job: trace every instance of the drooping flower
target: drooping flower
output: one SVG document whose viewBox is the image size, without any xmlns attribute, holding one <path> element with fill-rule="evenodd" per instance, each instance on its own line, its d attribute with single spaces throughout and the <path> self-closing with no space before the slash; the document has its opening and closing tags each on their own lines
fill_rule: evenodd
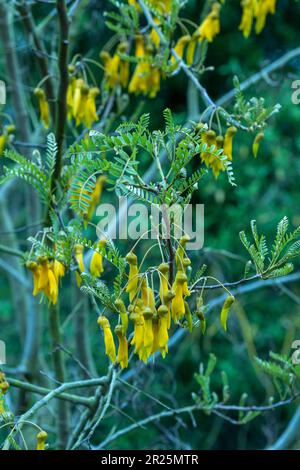
<svg viewBox="0 0 300 470">
<path fill-rule="evenodd" d="M 187 35 L 180 37 L 176 44 L 174 48 L 174 53 L 176 54 L 172 54 L 171 60 L 171 64 L 174 65 L 178 63 L 183 57 L 184 52 L 185 48 L 189 43 L 191 41 L 191 37 L 188 35 Z"/>
<path fill-rule="evenodd" d="M 211 166 L 213 173 L 216 178 L 218 177 L 220 172 L 225 170 L 224 162 L 221 160 L 220 156 L 215 155 L 217 156 L 211 156 L 210 166 Z M 217 150 L 219 150 L 223 149 L 224 143 L 224 139 L 222 135 L 218 135 L 216 138 L 216 146 Z"/>
<path fill-rule="evenodd" d="M 37 445 L 36 450 L 45 450 L 46 440 L 48 436 L 46 432 L 44 431 L 40 431 L 37 435 Z"/>
<path fill-rule="evenodd" d="M 214 144 L 216 147 L 216 134 L 213 130 L 209 130 L 202 133 L 202 142 L 207 145 L 206 150 L 205 150 L 200 153 L 200 158 L 204 164 L 208 167 L 209 167 L 212 159 L 212 154 L 208 151 Z"/>
<path fill-rule="evenodd" d="M 128 366 L 128 344 L 126 336 L 124 333 L 121 325 L 117 325 L 115 329 L 115 333 L 118 339 L 119 344 L 118 348 L 117 361 L 120 365 L 122 369 L 127 368 Z"/>
<path fill-rule="evenodd" d="M 235 297 L 229 294 L 225 301 L 222 308 L 220 317 L 222 328 L 223 326 L 224 331 L 228 330 L 227 329 L 227 321 L 229 312 L 231 307 L 235 300 Z"/>
<path fill-rule="evenodd" d="M 149 287 L 147 279 L 145 277 L 142 279 L 141 286 L 141 298 L 144 307 L 148 307 L 150 308 L 153 313 L 155 309 L 155 299 L 154 295 L 153 290 Z"/>
<path fill-rule="evenodd" d="M 181 319 L 185 312 L 184 297 L 183 287 L 185 282 L 187 282 L 187 276 L 179 270 L 176 275 L 174 283 L 172 289 L 175 293 L 175 296 L 172 301 L 172 316 L 174 321 L 176 322 Z"/>
<path fill-rule="evenodd" d="M 212 8 L 210 12 L 205 18 L 199 27 L 197 31 L 199 36 L 199 40 L 202 41 L 206 39 L 208 42 L 212 42 L 214 38 L 220 31 L 220 11 L 221 7 L 220 3 L 214 2 Z"/>
<path fill-rule="evenodd" d="M 45 128 L 48 129 L 50 124 L 50 114 L 49 107 L 44 90 L 40 88 L 36 88 L 34 91 L 34 95 L 37 97 L 39 105 L 40 116 L 41 120 L 42 121 Z"/>
<path fill-rule="evenodd" d="M 96 100 L 97 96 L 101 93 L 98 87 L 93 87 L 89 89 L 85 106 L 83 121 L 85 126 L 89 129 L 91 128 L 94 122 L 98 121 L 98 119 L 96 107 Z"/>
<path fill-rule="evenodd" d="M 134 352 L 138 354 L 140 358 L 143 358 L 144 352 L 144 338 L 145 324 L 143 315 L 139 312 L 135 311 L 130 314 L 130 318 L 132 321 L 134 325 L 134 332 L 131 344 L 135 346 Z"/>
<path fill-rule="evenodd" d="M 57 283 L 59 283 L 61 276 L 62 278 L 65 274 L 65 266 L 59 260 L 55 259 L 53 263 L 53 270 L 55 277 L 57 281 Z"/>
<path fill-rule="evenodd" d="M 125 336 L 128 328 L 128 316 L 124 302 L 120 299 L 116 299 L 115 304 L 121 319 L 122 331 Z"/>
<path fill-rule="evenodd" d="M 233 142 L 233 138 L 235 135 L 237 131 L 237 128 L 234 126 L 230 126 L 227 130 L 225 134 L 224 143 L 224 154 L 231 162 L 232 158 Z"/>
<path fill-rule="evenodd" d="M 264 134 L 265 133 L 261 132 L 257 134 L 253 142 L 252 149 L 254 158 L 257 158 L 258 153 L 260 144 L 264 137 Z"/>
<path fill-rule="evenodd" d="M 34 287 L 33 292 L 34 297 L 43 291 L 46 296 L 53 305 L 57 304 L 58 294 L 59 279 L 63 276 L 65 272 L 65 268 L 61 263 L 57 261 L 56 263 L 45 258 L 41 258 L 36 262 L 31 261 L 27 262 L 26 266 L 33 274 Z"/>
<path fill-rule="evenodd" d="M 133 253 L 131 252 L 126 255 L 126 259 L 129 264 L 130 268 L 129 273 L 129 278 L 128 283 L 126 289 L 126 291 L 129 295 L 129 299 L 131 303 L 135 297 L 137 293 L 139 278 L 138 273 L 137 256 Z"/>
<path fill-rule="evenodd" d="M 126 88 L 128 84 L 129 79 L 130 67 L 129 61 L 125 60 L 124 60 L 120 57 L 119 73 L 119 77 L 120 83 L 123 88 Z M 118 53 L 122 54 L 126 53 L 128 46 L 129 45 L 125 42 L 121 42 L 118 47 Z"/>
<path fill-rule="evenodd" d="M 188 44 L 186 52 L 186 62 L 188 66 L 189 66 L 193 65 L 195 57 L 196 48 L 199 41 L 199 33 L 196 31 L 193 35 Z"/>
<path fill-rule="evenodd" d="M 76 79 L 74 76 L 70 76 L 69 79 L 67 91 L 67 95 L 66 99 L 67 105 L 67 110 L 68 120 L 72 120 L 73 116 L 74 99 L 75 87 Z"/>
<path fill-rule="evenodd" d="M 103 255 L 100 251 L 95 250 L 92 256 L 90 264 L 90 272 L 92 276 L 96 277 L 100 277 L 103 272 L 104 272 L 103 265 Z M 105 249 L 106 244 L 106 240 L 100 240 L 98 244 L 98 248 L 101 250 Z"/>
<path fill-rule="evenodd" d="M 263 29 L 265 25 L 267 16 L 270 12 L 270 14 L 274 14 L 275 13 L 276 5 L 276 0 L 257 0 L 255 11 L 256 22 L 255 27 L 256 34 L 259 34 Z"/>
<path fill-rule="evenodd" d="M 165 296 L 168 291 L 168 283 L 169 265 L 166 263 L 161 263 L 158 267 L 160 282 L 160 287 L 159 294 L 161 302 L 163 303 L 164 299 Z"/>
<path fill-rule="evenodd" d="M 145 349 L 147 361 L 152 352 L 154 338 L 153 331 L 153 326 L 152 322 L 153 318 L 153 311 L 151 308 L 147 307 L 145 308 L 144 308 L 142 312 L 144 319 L 144 331 L 143 344 Z"/>
<path fill-rule="evenodd" d="M 102 330 L 104 335 L 105 352 L 106 354 L 110 359 L 113 364 L 116 362 L 116 350 L 114 341 L 109 321 L 105 316 L 100 316 L 98 319 L 98 324 Z"/>
<path fill-rule="evenodd" d="M 242 31 L 245 38 L 248 38 L 251 32 L 253 22 L 255 13 L 255 8 L 257 0 L 242 0 L 241 4 L 243 9 L 241 21 L 239 28 Z"/>
<path fill-rule="evenodd" d="M 81 273 L 85 271 L 84 261 L 83 258 L 83 251 L 84 247 L 82 245 L 78 244 L 76 244 L 74 248 L 74 255 L 78 265 L 78 269 L 80 272 Z M 82 282 L 82 280 L 80 274 L 76 271 L 75 276 L 76 274 L 76 279 L 78 287 L 80 287 Z"/>
<path fill-rule="evenodd" d="M 104 68 L 105 82 L 106 83 L 108 88 L 110 89 L 114 89 L 118 83 L 119 79 L 119 74 L 120 56 L 116 52 L 112 57 L 107 51 L 103 51 L 100 53 L 100 57 L 104 64 Z"/>
<path fill-rule="evenodd" d="M 168 329 L 170 328 L 171 324 L 171 303 L 175 296 L 176 295 L 174 291 L 172 290 L 168 290 L 165 294 L 163 299 L 163 303 L 168 309 Z"/>
<path fill-rule="evenodd" d="M 158 325 L 158 344 L 163 358 L 165 357 L 168 351 L 168 343 L 169 339 L 168 332 L 168 310 L 167 306 L 163 305 L 161 305 L 158 309 L 158 318 L 159 316 Z"/>
<path fill-rule="evenodd" d="M 56 305 L 58 297 L 58 282 L 55 276 L 53 269 L 53 265 L 49 263 L 48 270 L 48 282 L 46 287 L 44 288 L 44 292 L 47 297 L 53 305 Z"/>
<path fill-rule="evenodd" d="M 183 270 L 183 259 L 184 259 L 186 255 L 185 254 L 186 245 L 190 240 L 190 238 L 188 234 L 184 234 L 180 239 L 178 245 L 175 256 L 175 261 L 177 269 L 178 270 Z"/>
</svg>

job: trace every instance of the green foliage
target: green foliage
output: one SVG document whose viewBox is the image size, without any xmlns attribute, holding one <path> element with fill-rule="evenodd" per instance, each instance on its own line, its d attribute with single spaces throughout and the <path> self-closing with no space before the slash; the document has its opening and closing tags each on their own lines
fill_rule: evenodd
<svg viewBox="0 0 300 470">
<path fill-rule="evenodd" d="M 240 232 L 240 239 L 250 255 L 255 266 L 257 273 L 264 279 L 277 277 L 286 275 L 293 271 L 294 267 L 290 261 L 300 255 L 300 240 L 294 241 L 300 237 L 300 227 L 289 233 L 287 233 L 289 222 L 286 216 L 278 223 L 276 236 L 270 254 L 267 244 L 266 238 L 263 234 L 259 236 L 255 220 L 251 221 L 251 227 L 254 244 L 250 243 L 244 231 Z"/>
</svg>

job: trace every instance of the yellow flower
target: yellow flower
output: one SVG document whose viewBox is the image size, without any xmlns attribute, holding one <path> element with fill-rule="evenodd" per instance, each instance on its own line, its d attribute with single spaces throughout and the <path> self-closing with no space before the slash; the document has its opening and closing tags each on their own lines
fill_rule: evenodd
<svg viewBox="0 0 300 470">
<path fill-rule="evenodd" d="M 145 325 L 144 318 L 142 314 L 135 311 L 130 314 L 130 318 L 133 322 L 134 326 L 134 332 L 131 344 L 135 346 L 134 352 L 139 354 L 140 355 L 144 354 L 143 353 L 144 343 L 144 337 Z"/>
<path fill-rule="evenodd" d="M 59 279 L 65 275 L 65 266 L 59 261 L 55 259 L 53 263 L 53 271 L 56 279 L 59 284 Z"/>
<path fill-rule="evenodd" d="M 171 324 L 171 303 L 176 294 L 175 293 L 174 291 L 170 290 L 168 290 L 164 296 L 163 300 L 163 304 L 168 308 L 168 329 L 170 328 Z"/>
<path fill-rule="evenodd" d="M 117 361 L 121 366 L 122 370 L 123 369 L 128 367 L 128 343 L 125 335 L 122 329 L 122 325 L 117 325 L 115 329 L 115 332 L 119 342 Z"/>
<path fill-rule="evenodd" d="M 203 163 L 208 167 L 209 167 L 212 159 L 212 154 L 206 150 L 210 149 L 212 145 L 216 145 L 216 133 L 212 130 L 207 130 L 209 131 L 205 131 L 202 135 L 202 142 L 207 145 L 207 149 L 203 151 L 200 153 L 200 157 Z"/>
<path fill-rule="evenodd" d="M 225 171 L 225 167 L 223 162 L 219 156 L 212 156 L 211 158 L 210 165 L 212 169 L 214 176 L 217 178 L 220 172 L 221 171 Z M 216 146 L 217 150 L 219 150 L 223 149 L 224 143 L 224 139 L 222 135 L 218 135 L 216 138 Z"/>
<path fill-rule="evenodd" d="M 158 336 L 159 330 L 159 318 L 156 312 L 153 316 L 152 322 L 153 330 L 153 341 L 152 354 L 153 354 L 159 350 L 159 334 Z"/>
<path fill-rule="evenodd" d="M 172 289 L 175 292 L 175 296 L 172 301 L 172 315 L 175 322 L 177 322 L 183 316 L 185 312 L 184 297 L 183 287 L 185 282 L 187 282 L 187 276 L 183 273 L 180 270 L 176 275 L 174 283 Z"/>
<path fill-rule="evenodd" d="M 129 299 L 131 303 L 133 299 L 134 299 L 137 293 L 138 283 L 139 279 L 138 272 L 139 274 L 137 263 L 137 258 L 135 254 L 131 252 L 126 255 L 126 259 L 129 264 L 130 268 L 129 273 L 129 278 L 128 283 L 126 289 L 126 291 L 129 295 Z"/>
<path fill-rule="evenodd" d="M 224 145 L 224 156 L 225 156 L 230 160 L 232 160 L 233 139 L 233 138 L 237 131 L 237 128 L 234 126 L 230 126 L 227 130 L 225 134 Z"/>
<path fill-rule="evenodd" d="M 161 302 L 163 302 L 165 296 L 168 291 L 168 283 L 169 265 L 166 263 L 161 263 L 158 267 L 160 282 L 160 287 L 159 294 Z"/>
<path fill-rule="evenodd" d="M 126 334 L 128 327 L 128 315 L 124 303 L 121 299 L 117 299 L 115 302 L 115 305 L 117 309 L 121 319 L 122 329 L 123 334 L 126 335 Z"/>
<path fill-rule="evenodd" d="M 100 316 L 98 319 L 98 324 L 102 330 L 104 334 L 105 353 L 110 359 L 112 363 L 116 363 L 116 352 L 115 345 L 113 337 L 108 319 L 104 316 Z"/>
<path fill-rule="evenodd" d="M 128 61 L 120 58 L 119 74 L 119 78 L 121 86 L 124 88 L 128 85 L 130 69 L 130 65 Z M 123 42 L 119 44 L 118 49 L 118 53 L 125 54 L 128 48 L 128 44 L 125 42 Z"/>
<path fill-rule="evenodd" d="M 183 270 L 183 260 L 185 257 L 185 250 L 187 242 L 191 241 L 190 240 L 190 238 L 188 234 L 185 234 L 180 238 L 176 252 L 175 257 L 175 261 L 177 269 L 178 270 Z"/>
<path fill-rule="evenodd" d="M 37 286 L 38 292 L 47 288 L 49 280 L 49 263 L 47 259 L 43 259 L 39 261 L 39 273 L 38 284 Z"/>
<path fill-rule="evenodd" d="M 242 31 L 245 38 L 248 38 L 251 32 L 254 17 L 256 0 L 242 0 L 241 4 L 243 9 L 241 22 L 238 28 Z"/>
<path fill-rule="evenodd" d="M 195 53 L 197 44 L 199 40 L 199 33 L 196 31 L 193 35 L 187 47 L 186 56 L 186 62 L 188 66 L 189 66 L 193 65 L 194 61 Z"/>
<path fill-rule="evenodd" d="M 158 309 L 158 315 L 159 319 L 158 324 L 158 344 L 163 358 L 165 357 L 168 351 L 168 342 L 169 338 L 168 333 L 168 310 L 167 306 L 163 305 L 161 305 Z"/>
<path fill-rule="evenodd" d="M 143 11 L 142 10 L 137 0 L 128 0 L 128 4 L 129 4 L 135 7 L 136 9 L 139 13 Z"/>
<path fill-rule="evenodd" d="M 143 309 L 144 325 L 144 331 L 143 344 L 146 351 L 147 360 L 152 353 L 154 337 L 153 332 L 153 327 L 152 323 L 153 315 L 153 310 L 150 309 L 152 308 L 147 307 Z"/>
<path fill-rule="evenodd" d="M 90 268 L 90 272 L 92 276 L 96 277 L 100 277 L 103 272 L 104 272 L 103 265 L 103 257 L 102 253 L 99 253 L 99 251 L 94 251 L 94 252 L 91 259 Z M 106 246 L 106 241 L 104 240 L 100 240 L 98 246 L 101 250 L 102 249 Z"/>
<path fill-rule="evenodd" d="M 221 5 L 217 2 L 212 5 L 211 13 L 209 13 L 198 28 L 197 32 L 199 36 L 199 40 L 202 41 L 206 39 L 208 42 L 212 42 L 214 38 L 220 31 L 220 13 Z"/>
<path fill-rule="evenodd" d="M 75 87 L 76 80 L 75 77 L 70 77 L 69 80 L 67 91 L 67 98 L 66 96 L 68 115 L 68 119 L 71 120 L 73 116 L 74 97 Z"/>
<path fill-rule="evenodd" d="M 83 257 L 83 246 L 79 244 L 76 244 L 74 248 L 74 255 L 78 265 L 78 268 L 81 273 L 85 271 L 85 269 Z M 82 280 L 80 275 L 76 270 L 76 279 L 78 287 L 80 287 L 82 282 Z"/>
<path fill-rule="evenodd" d="M 40 291 L 38 286 L 39 284 L 39 272 L 40 268 L 38 264 L 35 262 L 27 262 L 26 265 L 27 268 L 32 272 L 33 276 L 33 284 L 34 282 L 33 295 L 36 296 Z"/>
<path fill-rule="evenodd" d="M 261 132 L 257 134 L 253 142 L 252 149 L 254 157 L 255 158 L 257 158 L 259 148 L 260 144 L 264 137 L 264 133 L 262 132 Z"/>
<path fill-rule="evenodd" d="M 120 58 L 118 54 L 114 54 L 112 57 L 107 51 L 103 51 L 100 53 L 100 57 L 104 64 L 104 67 L 105 81 L 109 89 L 111 89 L 115 88 L 118 83 L 119 79 L 119 72 Z"/>
<path fill-rule="evenodd" d="M 47 433 L 44 431 L 40 431 L 37 435 L 37 445 L 36 450 L 45 450 L 45 445 L 47 437 Z"/>
<path fill-rule="evenodd" d="M 150 308 L 153 313 L 155 309 L 155 300 L 153 291 L 148 285 L 147 279 L 144 277 L 141 283 L 141 297 L 143 304 L 144 307 L 148 307 Z"/>
<path fill-rule="evenodd" d="M 100 92 L 99 88 L 95 87 L 93 87 L 89 89 L 87 98 L 84 111 L 84 123 L 87 128 L 91 128 L 93 123 L 98 120 L 98 118 L 96 108 L 96 101 L 95 103 L 96 98 L 100 93 Z"/>
<path fill-rule="evenodd" d="M 56 278 L 52 268 L 52 264 L 49 263 L 48 270 L 48 283 L 46 287 L 44 288 L 44 292 L 47 297 L 52 304 L 56 305 L 58 297 L 58 282 Z"/>
<path fill-rule="evenodd" d="M 45 128 L 47 129 L 49 128 L 50 120 L 50 114 L 48 102 L 47 102 L 44 90 L 40 88 L 35 88 L 34 93 L 37 98 L 39 103 L 40 115 L 40 116 Z"/>
<path fill-rule="evenodd" d="M 258 0 L 255 12 L 256 19 L 256 23 L 255 28 L 256 34 L 260 33 L 264 27 L 266 22 L 266 18 L 269 13 L 273 14 L 275 13 L 276 5 L 276 0 Z"/>
<path fill-rule="evenodd" d="M 156 29 L 153 27 L 151 31 L 149 36 L 151 41 L 155 46 L 158 49 L 160 45 L 160 37 Z M 160 20 L 158 18 L 154 18 L 154 21 L 157 26 L 158 28 L 160 24 Z"/>
<path fill-rule="evenodd" d="M 176 53 L 176 56 L 172 54 L 171 60 L 171 64 L 175 65 L 178 61 L 182 59 L 183 57 L 185 46 L 191 41 L 191 37 L 188 35 L 187 35 L 180 37 L 176 44 L 174 48 L 174 52 Z"/>
<path fill-rule="evenodd" d="M 227 329 L 227 320 L 230 309 L 235 300 L 235 297 L 231 295 L 229 295 L 226 299 L 223 305 L 220 316 L 221 324 L 225 332 Z"/>
</svg>

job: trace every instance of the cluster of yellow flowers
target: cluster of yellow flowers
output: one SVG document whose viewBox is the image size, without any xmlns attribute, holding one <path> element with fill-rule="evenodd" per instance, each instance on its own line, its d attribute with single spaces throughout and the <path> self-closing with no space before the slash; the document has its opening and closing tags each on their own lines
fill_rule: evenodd
<svg viewBox="0 0 300 470">
<path fill-rule="evenodd" d="M 137 256 L 132 252 L 127 254 L 126 259 L 129 265 L 129 274 L 126 289 L 129 299 L 127 308 L 120 297 L 115 302 L 116 311 L 119 315 L 119 323 L 114 330 L 119 344 L 117 353 L 109 320 L 103 315 L 98 318 L 98 323 L 104 335 L 105 352 L 113 363 L 119 363 L 122 368 L 128 367 L 128 346 L 127 333 L 130 319 L 133 325 L 133 334 L 130 344 L 134 347 L 134 351 L 143 362 L 147 362 L 151 355 L 160 350 L 163 359 L 168 351 L 169 331 L 172 322 L 177 323 L 184 319 L 191 332 L 193 325 L 192 316 L 186 299 L 189 295 L 187 271 L 191 263 L 185 252 L 186 243 L 190 240 L 186 234 L 179 241 L 175 257 L 176 275 L 172 287 L 169 282 L 169 264 L 164 262 L 153 270 L 159 275 L 159 300 L 155 298 L 153 287 L 149 287 L 147 274 L 139 272 Z"/>
<path fill-rule="evenodd" d="M 9 125 L 4 126 L 2 134 L 0 134 L 0 156 L 2 156 L 6 145 L 9 140 L 11 135 L 15 132 L 15 127 L 13 124 L 9 124 Z"/>
<path fill-rule="evenodd" d="M 224 163 L 221 158 L 214 155 L 207 151 L 211 146 L 215 146 L 217 150 L 223 149 L 222 155 L 226 156 L 228 160 L 232 161 L 233 143 L 233 139 L 238 129 L 234 126 L 231 126 L 226 130 L 225 137 L 222 135 L 217 135 L 215 131 L 211 130 L 204 131 L 202 135 L 203 142 L 207 144 L 207 148 L 200 155 L 201 160 L 206 166 L 211 168 L 216 178 L 219 175 L 220 171 L 225 171 Z"/>
<path fill-rule="evenodd" d="M 97 247 L 94 251 L 90 261 L 89 270 L 90 274 L 94 277 L 100 277 L 104 271 L 103 266 L 103 257 L 104 251 L 106 244 L 106 240 L 100 240 Z M 82 282 L 80 273 L 86 272 L 84 261 L 84 248 L 81 244 L 76 244 L 74 250 L 75 259 L 76 259 L 78 267 L 78 271 L 76 273 L 76 277 L 79 288 Z"/>
<path fill-rule="evenodd" d="M 68 119 L 71 120 L 74 118 L 76 127 L 83 123 L 87 128 L 91 128 L 92 124 L 98 120 L 96 105 L 96 99 L 100 93 L 99 88 L 94 86 L 90 87 L 83 78 L 77 78 L 70 74 L 67 95 L 67 101 Z M 75 70 L 71 64 L 69 67 L 69 72 L 71 73 Z"/>
<path fill-rule="evenodd" d="M 258 35 L 263 29 L 265 25 L 267 16 L 269 14 L 274 14 L 276 7 L 276 0 L 242 0 L 241 4 L 243 9 L 242 17 L 241 22 L 239 27 L 243 34 L 247 38 L 251 34 L 252 26 L 255 19 L 256 21 L 255 30 Z"/>
<path fill-rule="evenodd" d="M 7 392 L 9 388 L 9 384 L 6 380 L 5 375 L 4 373 L 0 371 L 0 415 L 4 413 L 5 413 L 4 402 L 4 397 Z"/>
<path fill-rule="evenodd" d="M 32 272 L 34 284 L 33 295 L 36 296 L 42 291 L 45 295 L 54 306 L 57 302 L 60 279 L 65 275 L 65 267 L 63 263 L 56 259 L 50 260 L 45 257 L 41 257 L 34 261 L 28 261 L 25 266 Z"/>
</svg>

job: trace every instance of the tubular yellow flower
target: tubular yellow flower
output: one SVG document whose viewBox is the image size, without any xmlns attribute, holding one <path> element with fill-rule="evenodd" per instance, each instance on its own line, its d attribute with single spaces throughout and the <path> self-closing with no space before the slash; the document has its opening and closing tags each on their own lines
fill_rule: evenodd
<svg viewBox="0 0 300 470">
<path fill-rule="evenodd" d="M 58 297 L 58 282 L 53 271 L 51 264 L 49 264 L 48 269 L 48 283 L 46 287 L 44 288 L 44 292 L 47 297 L 52 304 L 56 305 Z"/>
<path fill-rule="evenodd" d="M 129 80 L 130 66 L 129 62 L 120 58 L 119 75 L 120 83 L 123 88 L 126 88 Z M 128 46 L 127 42 L 123 42 L 119 44 L 118 49 L 118 53 L 122 54 L 126 53 Z"/>
<path fill-rule="evenodd" d="M 233 138 L 237 131 L 237 128 L 234 126 L 230 126 L 227 130 L 225 135 L 224 144 L 224 155 L 230 160 L 232 160 L 233 139 Z"/>
<path fill-rule="evenodd" d="M 141 297 L 143 304 L 144 307 L 148 307 L 150 308 L 153 313 L 155 309 L 155 299 L 153 291 L 148 285 L 147 279 L 144 277 L 141 284 Z"/>
<path fill-rule="evenodd" d="M 100 53 L 100 57 L 104 64 L 105 81 L 109 89 L 111 89 L 115 88 L 118 83 L 119 79 L 119 72 L 120 58 L 117 52 L 116 54 L 115 54 L 111 57 L 109 53 L 107 51 L 103 51 Z"/>
<path fill-rule="evenodd" d="M 175 261 L 177 269 L 178 270 L 183 270 L 183 260 L 185 257 L 185 253 L 186 245 L 190 240 L 190 238 L 188 234 L 185 234 L 180 238 L 179 243 L 176 252 L 175 257 Z"/>
<path fill-rule="evenodd" d="M 186 56 L 186 62 L 188 66 L 189 66 L 193 65 L 195 56 L 196 49 L 199 39 L 199 35 L 197 31 L 196 33 L 194 33 L 187 47 Z"/>
<path fill-rule="evenodd" d="M 89 88 L 87 84 L 84 84 L 81 88 L 80 93 L 80 97 L 79 108 L 75 116 L 75 112 L 74 111 L 75 125 L 79 126 L 84 120 L 87 104 L 89 92 Z"/>
<path fill-rule="evenodd" d="M 264 27 L 266 22 L 266 18 L 269 13 L 272 14 L 276 13 L 275 12 L 276 6 L 276 0 L 257 0 L 256 8 L 255 9 L 256 23 L 255 28 L 256 34 L 258 34 L 262 31 Z"/>
<path fill-rule="evenodd" d="M 156 48 L 158 49 L 160 45 L 160 37 L 158 33 L 155 28 L 152 28 L 152 29 L 149 36 L 150 38 L 150 39 Z M 161 25 L 160 24 L 160 20 L 158 18 L 154 18 L 154 21 L 157 26 Z"/>
<path fill-rule="evenodd" d="M 134 299 L 137 293 L 139 278 L 138 273 L 137 258 L 135 254 L 131 252 L 126 255 L 126 259 L 129 264 L 130 268 L 129 273 L 129 280 L 126 289 L 126 291 L 129 295 L 129 299 L 131 303 L 133 299 Z"/>
<path fill-rule="evenodd" d="M 106 354 L 110 359 L 112 363 L 116 363 L 116 352 L 115 345 L 113 337 L 110 326 L 109 320 L 104 316 L 100 316 L 98 319 L 98 324 L 102 330 L 104 335 L 105 352 Z"/>
<path fill-rule="evenodd" d="M 207 149 L 210 149 L 212 145 L 216 145 L 216 133 L 212 130 L 208 130 L 203 133 L 202 138 L 202 142 L 207 145 Z M 211 153 L 206 150 L 205 150 L 200 153 L 200 158 L 204 164 L 208 167 L 209 167 L 212 159 L 212 157 Z"/>
<path fill-rule="evenodd" d="M 83 257 L 83 246 L 79 244 L 76 244 L 74 248 L 74 255 L 76 260 L 78 264 L 78 268 L 81 273 L 85 271 L 85 269 Z M 80 287 L 82 282 L 82 280 L 80 275 L 77 271 L 76 273 L 76 279 L 78 287 Z"/>
<path fill-rule="evenodd" d="M 212 42 L 214 38 L 220 31 L 220 13 L 221 5 L 217 2 L 212 5 L 211 11 L 203 21 L 199 27 L 197 31 L 199 36 L 199 40 L 202 41 L 206 39 L 208 42 Z"/>
<path fill-rule="evenodd" d="M 47 437 L 48 436 L 46 432 L 44 431 L 40 431 L 37 435 L 37 445 L 36 450 L 45 450 L 45 446 Z"/>
<path fill-rule="evenodd" d="M 168 333 L 168 310 L 167 306 L 163 305 L 161 305 L 158 309 L 158 315 L 159 319 L 158 324 L 158 343 L 163 359 L 166 355 L 168 351 L 168 342 L 169 338 Z"/>
<path fill-rule="evenodd" d="M 159 276 L 160 280 L 160 287 L 159 294 L 161 302 L 163 302 L 165 296 L 168 291 L 168 283 L 169 265 L 166 263 L 162 263 L 158 266 L 158 270 L 160 274 Z"/>
<path fill-rule="evenodd" d="M 163 300 L 163 304 L 168 307 L 168 329 L 170 328 L 171 324 L 171 303 L 175 296 L 176 295 L 174 291 L 170 290 L 169 291 L 168 290 L 164 296 Z"/>
<path fill-rule="evenodd" d="M 225 167 L 223 161 L 217 156 L 212 156 L 210 163 L 214 176 L 217 178 L 220 172 L 221 171 L 225 171 Z M 218 135 L 216 138 L 216 142 L 217 150 L 223 149 L 224 141 L 224 139 L 222 135 Z"/>
<path fill-rule="evenodd" d="M 90 129 L 92 126 L 94 122 L 98 121 L 98 118 L 96 108 L 96 99 L 100 92 L 99 88 L 95 87 L 93 87 L 89 89 L 87 98 L 84 111 L 84 116 L 83 121 L 86 127 Z"/>
<path fill-rule="evenodd" d="M 245 38 L 248 38 L 251 32 L 254 17 L 256 0 L 242 0 L 241 5 L 243 9 L 241 21 L 239 28 L 242 31 Z"/>
<path fill-rule="evenodd" d="M 258 153 L 260 144 L 264 137 L 264 134 L 265 133 L 261 132 L 257 134 L 253 142 L 252 149 L 254 157 L 255 158 L 257 158 Z"/>
<path fill-rule="evenodd" d="M 49 263 L 47 259 L 41 259 L 43 260 L 39 260 L 38 265 L 39 263 L 39 275 L 37 288 L 38 292 L 47 288 L 49 280 Z"/>
<path fill-rule="evenodd" d="M 128 343 L 125 335 L 123 332 L 122 327 L 121 325 L 117 325 L 115 329 L 115 333 L 118 339 L 119 345 L 118 350 L 117 361 L 120 365 L 122 369 L 127 368 L 128 366 Z"/>
<path fill-rule="evenodd" d="M 187 283 L 187 276 L 183 273 L 179 271 L 176 275 L 174 283 L 172 289 L 175 293 L 175 296 L 172 301 L 172 316 L 175 322 L 177 322 L 184 315 L 185 311 L 184 300 L 183 295 L 184 297 L 183 286 L 186 281 Z"/>
<path fill-rule="evenodd" d="M 143 316 L 141 313 L 133 312 L 130 315 L 130 319 L 133 321 L 134 325 L 134 334 L 132 339 L 131 344 L 135 346 L 134 352 L 139 354 L 143 352 L 144 340 L 144 336 L 145 324 Z"/>
<path fill-rule="evenodd" d="M 183 58 L 184 50 L 186 45 L 191 41 L 191 37 L 188 35 L 187 35 L 180 37 L 176 44 L 174 48 L 174 52 L 176 53 L 177 57 L 176 56 L 172 54 L 171 60 L 171 64 L 175 65 L 177 62 Z"/>
<path fill-rule="evenodd" d="M 100 277 L 103 272 L 104 272 L 103 265 L 103 257 L 102 253 L 99 253 L 99 251 L 94 251 L 94 252 L 91 259 L 90 268 L 90 272 L 92 276 L 96 277 Z M 98 248 L 103 249 L 106 245 L 106 241 L 104 240 L 100 240 L 98 244 Z"/>
<path fill-rule="evenodd" d="M 41 89 L 41 88 L 37 88 L 34 90 L 34 94 L 37 98 L 39 104 L 40 116 L 45 128 L 47 129 L 49 128 L 50 120 L 50 114 L 48 102 L 47 102 L 44 90 Z"/>
<path fill-rule="evenodd" d="M 159 318 L 156 312 L 153 316 L 152 322 L 153 330 L 153 341 L 152 354 L 153 354 L 159 350 L 159 338 L 158 334 L 159 330 Z"/>
<path fill-rule="evenodd" d="M 126 335 L 126 334 L 128 327 L 128 315 L 124 303 L 121 299 L 118 299 L 115 301 L 115 305 L 119 313 L 121 319 L 122 329 L 123 334 Z"/>
<path fill-rule="evenodd" d="M 39 287 L 39 273 L 40 269 L 39 265 L 35 262 L 27 262 L 26 265 L 27 268 L 32 272 L 33 276 L 33 280 L 34 286 L 33 291 L 33 295 L 36 296 L 40 291 L 38 285 Z"/>
<path fill-rule="evenodd" d="M 152 353 L 154 337 L 153 332 L 153 326 L 152 322 L 153 316 L 153 310 L 150 309 L 152 308 L 147 307 L 143 309 L 144 325 L 144 331 L 143 344 L 146 351 L 147 360 Z"/>
<path fill-rule="evenodd" d="M 66 96 L 68 115 L 68 120 L 71 120 L 73 116 L 74 97 L 75 89 L 75 85 L 76 81 L 75 77 L 70 77 L 69 80 L 67 91 L 67 98 Z"/>
<path fill-rule="evenodd" d="M 223 305 L 220 316 L 221 324 L 225 332 L 227 329 L 227 320 L 230 309 L 235 300 L 235 297 L 231 295 L 229 295 L 226 299 Z"/>
<path fill-rule="evenodd" d="M 55 259 L 53 263 L 53 271 L 56 279 L 58 283 L 59 283 L 61 276 L 62 278 L 65 274 L 65 266 L 59 261 Z"/>
</svg>

